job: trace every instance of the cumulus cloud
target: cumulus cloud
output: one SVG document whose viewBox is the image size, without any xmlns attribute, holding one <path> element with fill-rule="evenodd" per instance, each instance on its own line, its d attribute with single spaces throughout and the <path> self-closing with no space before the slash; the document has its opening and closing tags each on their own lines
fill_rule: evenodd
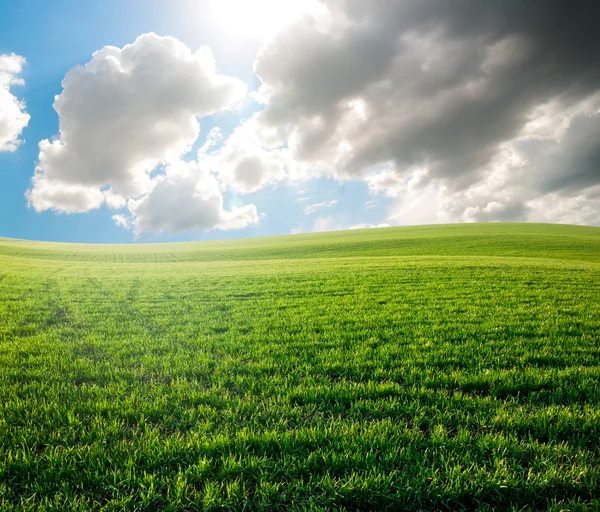
<svg viewBox="0 0 600 512">
<path fill-rule="evenodd" d="M 105 203 L 112 208 L 123 207 L 127 198 L 137 198 L 165 187 L 164 180 L 157 184 L 154 172 L 163 166 L 176 161 L 191 149 L 200 132 L 198 118 L 230 108 L 246 95 L 246 85 L 238 79 L 218 74 L 210 48 L 203 47 L 194 52 L 175 38 L 158 36 L 151 33 L 140 36 L 133 43 L 120 48 L 108 46 L 94 53 L 90 62 L 69 70 L 63 81 L 63 91 L 55 99 L 54 107 L 59 116 L 60 133 L 58 138 L 39 142 L 39 162 L 27 195 L 30 205 L 39 211 L 50 209 L 60 212 L 72 213 L 89 211 Z M 146 198 L 139 204 L 148 204 L 150 199 Z M 148 211 L 141 218 L 148 218 Z"/>
<path fill-rule="evenodd" d="M 25 62 L 25 58 L 13 53 L 11 54 L 0 54 L 0 151 L 15 151 L 22 142 L 20 138 L 23 129 L 28 125 L 30 118 L 29 114 L 25 110 L 25 104 L 14 96 L 10 87 L 17 85 L 23 85 L 24 81 L 18 77 Z"/>
<path fill-rule="evenodd" d="M 196 228 L 207 230 L 213 229 L 230 230 L 240 229 L 258 224 L 259 218 L 255 205 L 239 207 L 233 206 L 231 210 L 225 210 L 223 203 L 223 197 L 218 180 L 197 162 L 178 162 L 167 167 L 165 174 L 155 178 L 152 191 L 138 199 L 130 199 L 128 205 L 132 218 L 129 223 L 136 234 L 169 232 L 173 233 Z"/>
<path fill-rule="evenodd" d="M 58 212 L 65 213 L 84 213 L 100 207 L 103 203 L 105 199 L 104 193 L 99 188 L 91 187 L 74 183 L 67 183 L 56 180 L 49 179 L 42 173 L 36 173 L 32 179 L 32 187 L 26 193 L 26 197 L 29 205 L 34 207 L 37 211 L 41 211 L 53 209 Z"/>
<path fill-rule="evenodd" d="M 392 220 L 414 221 L 531 219 L 554 196 L 574 205 L 593 198 L 600 182 L 596 95 L 600 88 L 598 9 L 593 1 L 574 7 L 558 0 L 533 0 L 526 2 L 481 2 L 469 0 L 457 4 L 439 0 L 374 1 L 346 0 L 323 0 L 325 14 L 305 16 L 263 46 L 254 65 L 262 84 L 256 96 L 266 107 L 254 118 L 255 132 L 262 134 L 263 142 L 287 148 L 289 176 L 297 179 L 323 173 L 342 179 L 365 179 L 371 191 L 399 199 Z M 592 213 L 581 220 L 600 222 Z M 563 214 L 549 220 L 566 218 Z"/>
<path fill-rule="evenodd" d="M 198 157 L 205 165 L 218 174 L 224 186 L 234 188 L 243 193 L 250 193 L 264 187 L 278 182 L 285 178 L 287 163 L 287 149 L 279 147 L 269 147 L 261 141 L 254 117 L 242 122 L 220 148 L 212 149 L 221 138 L 219 129 L 213 130 L 209 135 L 206 142 L 199 152 Z"/>
</svg>

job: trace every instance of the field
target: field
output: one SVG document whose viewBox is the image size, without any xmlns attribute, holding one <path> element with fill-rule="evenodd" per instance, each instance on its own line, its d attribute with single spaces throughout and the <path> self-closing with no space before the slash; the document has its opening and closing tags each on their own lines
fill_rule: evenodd
<svg viewBox="0 0 600 512">
<path fill-rule="evenodd" d="M 218 242 L 116 246 L 41 243 L 0 239 L 0 510 L 474 510 L 600 510 L 600 228 L 527 224 L 483 224 L 394 228 Z"/>
</svg>

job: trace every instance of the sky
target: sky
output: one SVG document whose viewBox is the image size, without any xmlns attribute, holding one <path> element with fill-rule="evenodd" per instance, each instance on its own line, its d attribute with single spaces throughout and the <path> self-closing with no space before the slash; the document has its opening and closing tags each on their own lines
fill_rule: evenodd
<svg viewBox="0 0 600 512">
<path fill-rule="evenodd" d="M 515 221 L 600 225 L 600 9 L 596 1 L 522 0 L 254 0 L 132 0 L 74 1 L 3 0 L 0 4 L 0 236 L 35 240 L 117 243 L 219 239 L 385 226 L 461 222 Z"/>
</svg>

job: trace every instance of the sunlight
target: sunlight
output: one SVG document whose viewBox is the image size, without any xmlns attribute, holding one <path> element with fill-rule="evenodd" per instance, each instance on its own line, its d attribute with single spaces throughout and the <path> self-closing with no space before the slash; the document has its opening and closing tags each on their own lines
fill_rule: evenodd
<svg viewBox="0 0 600 512">
<path fill-rule="evenodd" d="M 271 38 L 283 28 L 303 14 L 316 12 L 323 6 L 314 0 L 215 0 L 213 4 L 216 21 L 229 35 L 246 37 L 264 41 Z"/>
</svg>

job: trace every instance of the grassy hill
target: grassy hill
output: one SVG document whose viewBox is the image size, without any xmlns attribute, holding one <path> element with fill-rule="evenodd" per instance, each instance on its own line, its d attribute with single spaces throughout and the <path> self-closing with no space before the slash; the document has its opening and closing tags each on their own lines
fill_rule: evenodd
<svg viewBox="0 0 600 512">
<path fill-rule="evenodd" d="M 365 510 L 432 509 L 597 510 L 600 502 L 600 228 L 530 224 L 485 224 L 391 228 L 203 243 L 108 245 L 59 244 L 0 239 L 0 510 Z"/>
<path fill-rule="evenodd" d="M 200 262 L 319 258 L 324 257 L 331 258 L 367 256 L 514 256 L 600 262 L 600 229 L 594 227 L 540 224 L 499 223 L 495 224 L 466 224 L 421 226 L 356 230 L 273 237 L 204 242 L 118 245 L 106 244 L 71 244 L 44 242 L 33 242 L 0 238 L 0 255 L 15 256 L 47 260 L 112 262 Z"/>
</svg>

